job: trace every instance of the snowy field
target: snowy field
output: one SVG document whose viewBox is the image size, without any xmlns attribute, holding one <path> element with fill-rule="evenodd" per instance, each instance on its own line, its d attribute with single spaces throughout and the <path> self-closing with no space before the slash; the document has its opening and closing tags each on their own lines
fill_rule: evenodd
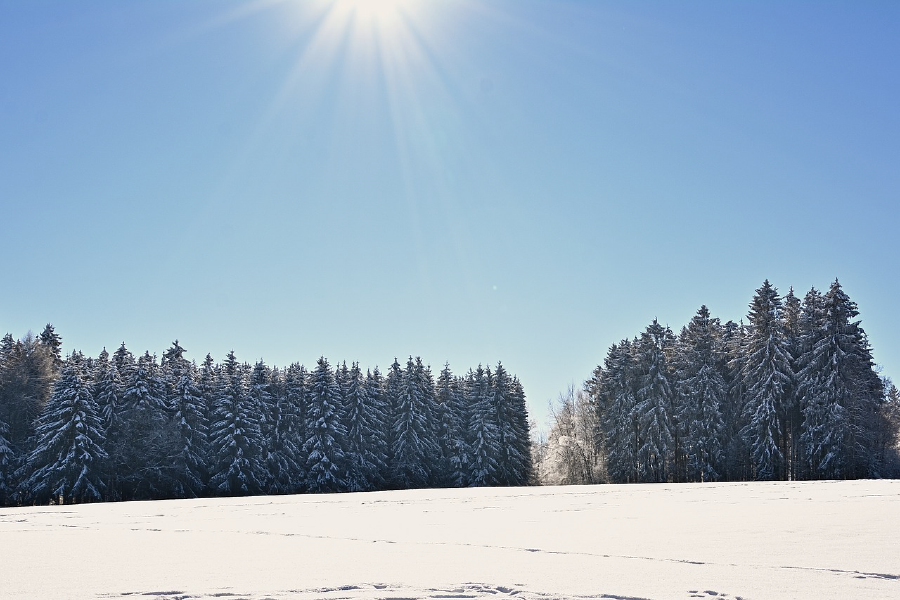
<svg viewBox="0 0 900 600">
<path fill-rule="evenodd" d="M 752 483 L 438 490 L 150 502 L 0 509 L 0 597 L 5 599 L 122 598 L 140 599 L 439 598 L 548 599 L 552 598 L 745 599 L 900 599 L 900 481 L 860 481 L 856 482 Z"/>
</svg>

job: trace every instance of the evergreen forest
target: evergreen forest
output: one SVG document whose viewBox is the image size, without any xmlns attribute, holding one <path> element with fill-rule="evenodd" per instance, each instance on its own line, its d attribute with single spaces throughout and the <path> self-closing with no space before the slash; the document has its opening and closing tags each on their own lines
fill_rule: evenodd
<svg viewBox="0 0 900 600">
<path fill-rule="evenodd" d="M 528 420 L 521 382 L 499 363 L 493 370 L 480 366 L 463 376 L 454 375 L 447 364 L 436 377 L 420 358 L 409 358 L 404 367 L 395 359 L 385 374 L 376 369 L 363 371 L 357 363 L 331 366 L 323 356 L 311 371 L 296 363 L 284 368 L 239 362 L 232 350 L 220 364 L 207 355 L 200 366 L 184 358 L 185 349 L 176 341 L 159 359 L 148 352 L 136 357 L 123 344 L 111 355 L 104 351 L 94 359 L 77 352 L 61 357 L 61 338 L 49 323 L 40 335 L 16 340 L 8 333 L 0 343 L 0 505 L 12 505 L 317 492 L 333 492 L 432 487 L 526 485 L 532 473 Z"/>
<path fill-rule="evenodd" d="M 392 362 L 386 373 L 344 362 L 333 366 L 322 356 L 311 371 L 297 363 L 281 368 L 238 361 L 233 350 L 218 364 L 208 354 L 200 366 L 185 358 L 185 349 L 176 341 L 159 358 L 147 352 L 136 357 L 123 344 L 113 353 L 90 357 L 75 351 L 62 358 L 60 337 L 49 323 L 39 336 L 0 339 L 0 506 L 34 504 L 446 487 L 589 483 L 687 482 L 900 477 L 900 390 L 877 371 L 857 307 L 836 280 L 824 294 L 813 288 L 800 300 L 791 289 L 783 298 L 767 280 L 755 291 L 746 320 L 722 322 L 703 305 L 677 335 L 654 319 L 640 335 L 613 344 L 582 390 L 571 389 L 552 407 L 549 434 L 532 441 L 522 383 L 502 366 L 478 367 L 459 377 L 446 364 L 436 377 L 420 358 Z"/>
<path fill-rule="evenodd" d="M 703 305 L 678 335 L 655 320 L 638 336 L 614 344 L 581 391 L 572 391 L 557 404 L 549 437 L 537 451 L 542 480 L 557 483 L 690 482 L 756 480 L 852 479 L 900 476 L 897 446 L 900 423 L 900 394 L 890 380 L 877 374 L 869 341 L 859 319 L 857 307 L 836 279 L 825 294 L 813 288 L 800 300 L 791 289 L 783 298 L 767 279 L 754 293 L 746 321 L 722 323 Z"/>
</svg>

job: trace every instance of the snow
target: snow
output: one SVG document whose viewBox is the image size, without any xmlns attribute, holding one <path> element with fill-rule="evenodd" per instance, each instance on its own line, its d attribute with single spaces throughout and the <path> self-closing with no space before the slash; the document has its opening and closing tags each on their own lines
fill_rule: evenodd
<svg viewBox="0 0 900 600">
<path fill-rule="evenodd" d="M 900 598 L 900 480 L 841 482 L 791 482 L 454 489 L 121 503 L 0 509 L 0 595 L 7 599 L 42 598 L 248 599 L 477 598 L 647 598 L 652 600 L 702 598 L 736 600 Z"/>
</svg>

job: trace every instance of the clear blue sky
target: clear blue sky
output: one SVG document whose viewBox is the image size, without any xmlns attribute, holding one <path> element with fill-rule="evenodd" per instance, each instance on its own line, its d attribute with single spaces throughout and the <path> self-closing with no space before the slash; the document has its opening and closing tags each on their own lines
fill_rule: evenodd
<svg viewBox="0 0 900 600">
<path fill-rule="evenodd" d="M 755 289 L 768 277 L 782 293 L 827 287 L 837 276 L 859 307 L 879 365 L 900 379 L 898 224 L 900 220 L 900 2 L 658 2 L 399 0 L 375 8 L 351 1 L 0 1 L 0 201 L 4 239 L 0 328 L 19 337 L 52 321 L 65 345 L 95 355 L 124 341 L 133 352 L 163 352 L 176 337 L 199 362 L 208 351 L 219 361 L 233 347 L 240 360 L 313 365 L 319 355 L 385 368 L 397 356 L 420 355 L 437 370 L 448 360 L 456 372 L 500 360 L 523 381 L 535 418 L 544 421 L 547 401 L 588 377 L 613 342 L 638 334 L 654 317 L 678 330 L 702 303 L 723 320 L 743 318 Z"/>
</svg>

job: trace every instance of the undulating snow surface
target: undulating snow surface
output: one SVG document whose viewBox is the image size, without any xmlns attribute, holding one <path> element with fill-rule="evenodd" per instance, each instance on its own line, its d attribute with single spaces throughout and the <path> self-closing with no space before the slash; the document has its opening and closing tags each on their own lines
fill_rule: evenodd
<svg viewBox="0 0 900 600">
<path fill-rule="evenodd" d="M 35 598 L 236 598 L 260 599 L 313 598 L 606 598 L 839 599 L 900 598 L 900 481 L 850 481 L 459 489 L 169 501 L 0 509 L 0 598 Z"/>
</svg>

